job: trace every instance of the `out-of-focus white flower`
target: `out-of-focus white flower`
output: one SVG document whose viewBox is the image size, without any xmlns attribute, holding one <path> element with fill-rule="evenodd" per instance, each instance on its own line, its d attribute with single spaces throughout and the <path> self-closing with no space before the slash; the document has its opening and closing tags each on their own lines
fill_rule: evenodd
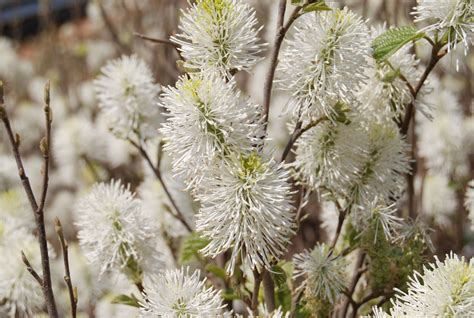
<svg viewBox="0 0 474 318">
<path fill-rule="evenodd" d="M 468 212 L 469 219 L 471 220 L 471 228 L 474 228 L 474 180 L 471 180 L 468 184 L 465 195 L 465 200 L 464 204 Z"/>
<path fill-rule="evenodd" d="M 439 225 L 444 226 L 448 226 L 452 223 L 451 219 L 457 210 L 458 207 L 456 193 L 454 189 L 450 187 L 450 180 L 445 174 L 427 174 L 424 179 L 422 188 L 423 190 L 422 198 L 423 212 Z"/>
<path fill-rule="evenodd" d="M 16 87 L 24 84 L 29 78 L 33 72 L 33 68 L 30 62 L 27 61 L 20 58 L 15 49 L 11 40 L 0 36 L 0 52 L 2 52 L 2 57 L 0 60 L 0 79 L 5 81 L 12 87 Z"/>
<path fill-rule="evenodd" d="M 390 202 L 400 197 L 405 186 L 405 174 L 409 172 L 409 159 L 407 155 L 408 145 L 400 134 L 396 126 L 393 122 L 379 123 L 370 121 L 367 125 L 367 132 L 369 141 L 368 146 L 364 151 L 365 155 L 364 162 L 357 172 L 357 174 L 351 185 L 347 190 L 347 197 L 355 203 L 371 202 L 376 196 L 384 202 Z"/>
<path fill-rule="evenodd" d="M 203 191 L 197 194 L 197 198 L 203 205 L 197 216 L 196 230 L 211 241 L 202 251 L 205 254 L 214 257 L 232 247 L 231 258 L 227 268 L 227 272 L 232 272 L 240 257 L 245 266 L 258 269 L 271 267 L 271 261 L 283 254 L 286 249 L 293 231 L 294 217 L 293 213 L 294 209 L 291 203 L 292 190 L 289 181 L 289 172 L 272 160 L 266 161 L 255 153 L 239 158 L 231 157 L 221 169 L 214 169 L 210 175 L 203 180 Z"/>
<path fill-rule="evenodd" d="M 14 221 L 8 221 L 0 220 L 0 300 L 0 311 L 3 310 L 7 313 L 7 317 L 28 317 L 41 310 L 44 304 L 44 301 L 40 285 L 27 270 L 22 260 L 21 252 L 23 251 L 33 268 L 41 268 L 41 259 L 37 239 L 24 228 Z"/>
<path fill-rule="evenodd" d="M 12 156 L 0 154 L 0 191 L 5 191 L 19 187 L 20 183 L 18 179 L 18 170 L 14 159 Z"/>
<path fill-rule="evenodd" d="M 90 160 L 103 160 L 105 157 L 105 150 L 106 146 L 104 139 L 100 138 L 100 134 L 90 119 L 83 115 L 79 114 L 75 114 L 75 115 L 60 122 L 56 128 L 55 137 L 53 140 L 53 147 L 55 154 L 55 160 L 61 165 L 73 165 L 78 162 L 82 161 L 85 157 Z"/>
<path fill-rule="evenodd" d="M 206 287 L 206 279 L 201 280 L 199 270 L 191 274 L 189 268 L 182 269 L 168 270 L 163 273 L 151 277 L 145 284 L 145 290 L 143 295 L 146 300 L 141 305 L 140 318 L 165 317 L 217 317 L 221 315 L 223 311 L 222 301 L 220 297 L 220 292 L 211 287 Z"/>
<path fill-rule="evenodd" d="M 170 39 L 180 46 L 180 50 L 185 60 L 185 67 L 202 71 L 218 71 L 229 76 L 234 70 L 248 70 L 262 59 L 259 54 L 264 47 L 259 41 L 257 23 L 255 11 L 247 4 L 240 0 L 200 0 L 184 12 L 180 20 L 179 29 L 183 32 Z"/>
<path fill-rule="evenodd" d="M 260 110 L 258 106 L 250 104 L 248 100 L 241 97 L 237 91 L 233 79 L 227 84 L 223 79 L 205 74 L 188 77 L 182 77 L 174 88 L 169 87 L 165 89 L 161 104 L 168 112 L 168 118 L 161 131 L 167 143 L 164 148 L 173 157 L 173 170 L 191 186 L 199 182 L 206 170 L 217 157 L 235 149 L 241 152 L 250 152 L 257 143 L 261 142 L 261 126 L 259 122 Z"/>
<path fill-rule="evenodd" d="M 16 188 L 16 189 L 4 192 L 0 192 L 0 222 L 8 220 L 15 220 L 18 227 L 25 228 L 31 230 L 33 230 L 35 226 L 33 213 L 25 195 L 22 188 Z"/>
<path fill-rule="evenodd" d="M 295 169 L 299 180 L 315 189 L 322 185 L 336 191 L 346 188 L 354 176 L 355 172 L 363 163 L 364 156 L 363 155 L 364 151 L 368 146 L 367 134 L 358 120 L 354 119 L 348 124 L 338 122 L 334 123 L 329 121 L 324 122 L 312 128 L 301 136 L 297 141 L 295 153 L 296 157 L 292 165 Z"/>
<path fill-rule="evenodd" d="M 434 78 L 432 82 L 434 89 L 432 93 L 425 96 L 426 102 L 433 106 L 433 119 L 429 120 L 421 116 L 417 116 L 417 129 L 419 153 L 425 160 L 428 169 L 435 173 L 462 175 L 468 173 L 467 162 L 467 154 L 470 150 L 462 142 L 467 138 L 463 135 L 465 131 L 461 106 L 455 95 Z"/>
<path fill-rule="evenodd" d="M 342 102 L 349 105 L 354 105 L 355 93 L 366 78 L 364 72 L 369 56 L 369 32 L 362 19 L 346 9 L 342 10 L 335 10 L 322 13 L 313 13 L 304 15 L 296 22 L 292 37 L 286 41 L 286 47 L 282 50 L 281 59 L 277 71 L 278 81 L 281 88 L 290 92 L 293 98 L 290 104 L 296 117 L 314 117 L 318 118 L 322 116 L 334 117 L 337 113 L 335 103 Z"/>
<path fill-rule="evenodd" d="M 337 256 L 332 255 L 331 251 L 328 246 L 324 244 L 319 244 L 311 251 L 306 251 L 300 254 L 296 254 L 293 259 L 295 268 L 294 274 L 294 278 L 303 278 L 303 283 L 297 288 L 304 290 L 306 296 L 314 298 L 322 298 L 332 303 L 334 303 L 337 298 L 344 288 L 345 284 L 345 276 L 344 272 L 345 264 L 343 259 Z"/>
<path fill-rule="evenodd" d="M 121 271 L 133 279 L 138 279 L 141 274 L 159 269 L 161 265 L 160 254 L 156 249 L 156 242 L 158 231 L 143 212 L 141 206 L 141 202 L 119 181 L 113 180 L 109 183 L 96 184 L 91 191 L 80 199 L 75 210 L 77 220 L 76 224 L 79 230 L 78 236 L 80 244 L 89 262 L 100 269 L 101 275 L 107 271 Z"/>
<path fill-rule="evenodd" d="M 423 30 L 433 32 L 439 32 L 439 38 L 446 36 L 449 50 L 455 49 L 458 43 L 462 43 L 465 49 L 466 53 L 473 40 L 472 38 L 474 30 L 474 3 L 470 0 L 418 0 L 418 4 L 414 12 L 416 17 L 415 22 L 426 21 L 430 24 Z"/>
<path fill-rule="evenodd" d="M 378 231 L 382 231 L 385 237 L 389 241 L 393 241 L 397 232 L 401 227 L 402 223 L 402 219 L 396 216 L 397 211 L 396 202 L 388 205 L 376 197 L 376 198 L 363 205 L 357 205 L 355 211 L 353 211 L 352 218 L 353 222 L 358 230 L 362 232 L 371 226 L 375 229 L 374 237 L 374 241 L 376 241 L 378 237 Z"/>
<path fill-rule="evenodd" d="M 334 236 L 336 232 L 338 223 L 338 216 L 339 212 L 335 203 L 331 201 L 323 201 L 320 205 L 320 209 L 319 218 L 321 222 L 321 226 L 325 231 L 328 239 L 325 241 L 332 242 Z"/>
<path fill-rule="evenodd" d="M 464 257 L 461 258 L 454 254 L 449 254 L 442 263 L 435 255 L 436 261 L 423 268 L 423 274 L 416 272 L 410 279 L 408 290 L 406 293 L 398 290 L 397 299 L 393 308 L 394 317 L 472 317 L 474 314 L 474 261 L 472 260 L 468 263 L 465 262 Z"/>
<path fill-rule="evenodd" d="M 171 214 L 173 208 L 160 182 L 153 176 L 148 176 L 143 182 L 138 189 L 138 193 L 143 202 L 143 211 L 148 215 L 154 219 L 155 224 L 157 224 L 162 232 L 167 234 L 169 237 L 178 238 L 190 233 L 179 220 Z M 187 192 L 183 191 L 184 185 L 168 174 L 164 174 L 163 177 L 165 183 L 179 209 L 189 224 L 194 224 L 194 208 L 192 198 Z"/>
<path fill-rule="evenodd" d="M 120 138 L 132 138 L 137 136 L 143 139 L 155 137 L 157 133 L 156 129 L 160 116 L 156 101 L 160 89 L 158 85 L 154 83 L 153 74 L 145 62 L 133 54 L 132 56 L 122 56 L 121 58 L 108 62 L 101 70 L 101 74 L 94 82 L 96 89 L 97 96 L 101 110 L 105 113 L 108 123 L 109 129 Z"/>
</svg>

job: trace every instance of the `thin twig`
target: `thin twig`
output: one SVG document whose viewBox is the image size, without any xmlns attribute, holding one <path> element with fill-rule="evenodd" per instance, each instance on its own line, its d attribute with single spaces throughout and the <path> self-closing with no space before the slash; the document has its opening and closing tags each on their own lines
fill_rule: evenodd
<svg viewBox="0 0 474 318">
<path fill-rule="evenodd" d="M 48 82 L 45 88 L 45 103 L 44 110 L 46 130 L 46 135 L 41 139 L 40 144 L 40 149 L 43 156 L 43 169 L 43 180 L 41 196 L 40 202 L 37 213 L 42 213 L 45 205 L 46 199 L 49 183 L 49 177 L 50 155 L 51 133 L 52 118 L 52 114 L 50 106 L 50 83 Z"/>
<path fill-rule="evenodd" d="M 298 121 L 295 126 L 294 130 L 284 150 L 281 158 L 281 162 L 285 161 L 292 148 L 294 144 L 297 140 L 299 138 L 306 132 L 312 128 L 318 125 L 322 122 L 328 119 L 327 117 L 322 117 L 317 120 L 308 124 L 308 125 L 302 128 L 302 122 Z"/>
<path fill-rule="evenodd" d="M 407 134 L 414 112 L 414 104 L 417 97 L 429 75 L 434 68 L 444 55 L 448 54 L 446 51 L 440 52 L 441 48 L 439 45 L 435 45 L 432 49 L 431 57 L 428 65 L 417 84 L 412 93 L 413 101 L 408 105 L 405 116 L 402 121 L 400 127 L 400 131 L 403 135 Z"/>
<path fill-rule="evenodd" d="M 252 294 L 251 307 L 252 311 L 255 313 L 257 313 L 258 301 L 259 292 L 261 283 L 262 281 L 262 277 L 260 273 L 255 269 L 253 272 L 254 280 L 254 286 Z"/>
<path fill-rule="evenodd" d="M 175 218 L 179 220 L 186 228 L 189 232 L 193 231 L 191 226 L 187 222 L 177 205 L 165 183 L 162 177 L 160 170 L 156 168 L 147 152 L 142 145 L 130 139 L 129 138 L 129 142 L 139 151 L 141 155 L 145 160 L 159 181 L 165 192 L 176 213 L 177 214 L 172 214 Z"/>
<path fill-rule="evenodd" d="M 109 33 L 112 38 L 112 39 L 115 44 L 120 50 L 121 51 L 127 54 L 131 53 L 130 52 L 130 49 L 121 41 L 117 31 L 115 27 L 107 13 L 102 3 L 102 1 L 98 1 L 99 10 L 102 18 Z"/>
<path fill-rule="evenodd" d="M 14 133 L 7 113 L 5 108 L 4 101 L 3 83 L 0 80 L 0 117 L 6 130 L 7 134 L 17 166 L 19 176 L 26 194 L 34 215 L 36 228 L 38 235 L 38 241 L 40 249 L 42 268 L 42 289 L 45 300 L 47 311 L 51 318 L 58 318 L 58 313 L 51 281 L 51 276 L 49 258 L 49 253 L 47 243 L 46 233 L 44 221 L 44 213 L 42 208 L 40 210 L 37 202 L 28 177 L 25 170 L 19 150 L 20 140 L 19 136 Z M 48 106 L 44 108 L 49 108 L 49 87 L 47 85 L 46 89 L 45 104 Z M 43 188 L 43 190 L 45 197 L 47 188 Z M 51 124 L 49 119 L 46 124 L 47 126 Z"/>
<path fill-rule="evenodd" d="M 139 32 L 133 32 L 134 36 L 138 37 L 145 40 L 155 43 L 161 44 L 173 47 L 176 51 L 180 57 L 182 60 L 183 58 L 180 50 L 181 46 L 180 45 L 173 42 L 169 40 L 164 39 L 160 39 L 147 36 L 143 34 L 137 33 Z"/>
<path fill-rule="evenodd" d="M 55 220 L 55 229 L 59 239 L 62 250 L 63 256 L 63 260 L 65 272 L 64 280 L 68 289 L 69 296 L 71 307 L 71 312 L 72 318 L 76 318 L 77 314 L 77 305 L 78 299 L 77 290 L 73 286 L 70 271 L 68 252 L 68 243 L 64 236 L 63 228 L 60 221 L 57 217 Z"/>
<path fill-rule="evenodd" d="M 284 26 L 284 20 L 286 9 L 286 0 L 280 0 L 279 5 L 278 13 L 276 30 L 276 34 L 273 47 L 270 58 L 270 64 L 266 78 L 264 86 L 263 106 L 264 110 L 262 117 L 266 123 L 264 129 L 266 130 L 268 123 L 268 117 L 270 108 L 271 98 L 272 91 L 276 68 L 278 63 L 278 58 L 282 43 L 285 36 L 289 29 L 293 23 L 298 17 L 299 13 L 302 8 L 301 6 L 295 8 L 292 14 L 286 24 Z"/>
<path fill-rule="evenodd" d="M 32 266 L 28 260 L 26 256 L 22 250 L 21 253 L 21 254 L 23 262 L 25 265 L 28 271 L 34 278 L 39 284 L 41 286 L 43 286 L 43 282 L 41 278 L 34 268 Z"/>
<path fill-rule="evenodd" d="M 353 302 L 352 296 L 361 277 L 364 272 L 360 270 L 361 266 L 363 265 L 366 254 L 362 251 L 359 251 L 357 261 L 355 266 L 354 273 L 349 286 L 347 296 L 343 303 L 341 308 L 339 317 L 344 318 L 345 318 L 348 310 L 349 305 L 350 301 L 352 304 Z"/>
</svg>

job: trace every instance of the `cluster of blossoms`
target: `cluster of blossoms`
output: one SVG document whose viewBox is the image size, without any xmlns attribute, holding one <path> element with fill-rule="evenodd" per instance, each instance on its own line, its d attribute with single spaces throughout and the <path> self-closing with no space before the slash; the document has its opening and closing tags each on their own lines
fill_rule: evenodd
<svg viewBox="0 0 474 318">
<path fill-rule="evenodd" d="M 368 22 L 347 8 L 324 1 L 293 0 L 297 7 L 287 24 L 281 6 L 274 50 L 269 72 L 286 103 L 286 126 L 295 130 L 278 161 L 273 157 L 282 149 L 271 149 L 267 126 L 272 83 L 266 83 L 264 108 L 247 96 L 238 71 L 250 71 L 262 58 L 266 45 L 260 39 L 257 12 L 243 0 L 195 0 L 181 12 L 177 34 L 171 37 L 167 49 L 182 60 L 176 66 L 183 74 L 170 76 L 176 84 L 161 87 L 154 79 L 152 70 L 139 55 L 124 56 L 106 63 L 95 81 L 88 83 L 95 91 L 100 112 L 77 106 L 72 117 L 62 107 L 58 114 L 60 120 L 52 146 L 62 183 L 50 210 L 57 211 L 81 194 L 73 208 L 78 244 L 71 243 L 71 267 L 87 277 L 80 285 L 80 311 L 106 317 L 228 317 L 242 315 L 279 318 L 294 315 L 323 317 L 367 313 L 374 300 L 394 295 L 389 312 L 374 307 L 374 317 L 474 316 L 474 260 L 468 263 L 454 253 L 423 268 L 424 258 L 431 243 L 425 222 L 450 227 L 456 212 L 458 192 L 468 178 L 472 128 L 464 119 L 460 102 L 441 80 L 430 81 L 432 91 L 426 88 L 424 67 L 415 53 L 420 35 L 414 27 L 409 39 L 388 38 L 384 46 L 402 46 L 377 59 L 376 39 L 395 33 L 401 28 L 369 27 Z M 24 216 L 23 200 L 19 200 L 14 163 L 0 154 L 0 317 L 32 316 L 45 309 L 41 289 L 22 264 L 21 249 L 34 269 L 42 266 L 30 219 Z M 430 23 L 422 32 L 438 59 L 461 43 L 467 49 L 473 37 L 473 0 L 419 0 L 415 11 L 416 21 Z M 113 302 L 130 305 L 135 310 L 111 313 L 98 299 L 115 293 L 101 283 L 111 277 L 123 284 Z M 303 238 L 305 245 L 291 244 L 307 234 L 303 223 L 313 218 L 319 218 L 331 245 Z M 465 206 L 474 225 L 474 180 L 465 188 Z M 152 1 L 124 0 L 123 5 L 144 12 Z M 14 61 L 13 48 L 0 41 L 7 61 Z M 406 191 L 409 174 L 420 168 L 424 170 L 410 184 L 414 187 Z M 100 5 L 100 11 L 117 10 L 112 1 Z M 321 210 L 310 217 L 317 196 Z M 401 217 L 413 213 L 423 216 L 415 221 Z M 407 135 L 406 119 L 417 127 Z M 422 158 L 423 164 L 416 166 L 409 155 Z M 138 162 L 144 166 L 139 172 L 129 170 Z M 102 122 L 116 138 L 115 142 L 101 126 Z M 6 69 L 0 60 L 0 76 L 5 78 Z M 259 304 L 263 288 L 265 304 Z M 130 288 L 140 290 L 138 298 Z M 118 46 L 126 45 L 116 36 Z M 80 104 L 91 96 L 81 96 Z M 407 140 L 416 140 L 411 148 Z"/>
<path fill-rule="evenodd" d="M 410 279 L 407 293 L 399 290 L 397 290 L 396 299 L 393 303 L 393 307 L 389 314 L 384 312 L 380 309 L 375 308 L 373 317 L 381 317 L 385 318 L 396 317 L 467 317 L 474 315 L 474 264 L 472 260 L 468 263 L 463 259 L 453 254 L 447 255 L 445 261 L 440 261 L 437 257 L 435 263 L 430 264 L 423 269 L 423 273 L 416 272 Z"/>
<path fill-rule="evenodd" d="M 130 192 L 129 187 L 125 187 L 121 182 L 112 180 L 109 184 L 103 183 L 95 185 L 91 192 L 82 197 L 78 203 L 75 212 L 77 219 L 77 225 L 80 230 L 78 236 L 81 245 L 90 264 L 100 269 L 100 275 L 110 270 L 121 271 L 131 278 L 134 282 L 141 281 L 143 272 L 152 272 L 160 268 L 160 254 L 158 248 L 157 231 L 141 208 L 141 202 Z"/>
</svg>

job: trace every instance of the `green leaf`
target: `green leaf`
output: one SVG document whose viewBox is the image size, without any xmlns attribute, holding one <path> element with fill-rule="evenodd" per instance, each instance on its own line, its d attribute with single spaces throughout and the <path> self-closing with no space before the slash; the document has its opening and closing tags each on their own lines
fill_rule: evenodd
<svg viewBox="0 0 474 318">
<path fill-rule="evenodd" d="M 277 288 L 281 288 L 285 286 L 286 286 L 287 280 L 287 276 L 284 270 L 281 266 L 277 265 L 274 265 L 271 269 L 271 274 L 273 281 L 274 281 Z"/>
<path fill-rule="evenodd" d="M 130 296 L 122 294 L 113 298 L 111 302 L 113 304 L 121 304 L 133 307 L 135 307 L 139 308 L 140 306 L 137 298 L 132 294 Z"/>
<path fill-rule="evenodd" d="M 230 301 L 238 299 L 240 299 L 240 298 L 235 292 L 232 288 L 227 288 L 221 295 L 221 297 L 225 300 Z"/>
<path fill-rule="evenodd" d="M 322 1 L 317 1 L 313 3 L 308 4 L 303 7 L 303 12 L 306 13 L 317 11 L 329 11 L 333 10 L 325 3 L 325 1 L 320 0 Z"/>
<path fill-rule="evenodd" d="M 205 270 L 213 274 L 217 277 L 223 279 L 221 280 L 226 280 L 226 273 L 224 269 L 213 264 L 208 264 L 207 266 L 206 264 Z"/>
<path fill-rule="evenodd" d="M 411 26 L 403 26 L 389 29 L 384 33 L 379 36 L 372 41 L 373 55 L 377 62 L 382 62 L 386 60 L 395 53 L 401 48 L 409 42 L 418 40 L 424 37 L 424 33 L 419 31 L 415 28 Z"/>
<path fill-rule="evenodd" d="M 386 73 L 382 79 L 383 82 L 387 83 L 391 83 L 397 78 L 401 75 L 401 74 L 399 67 L 398 69 L 389 71 L 387 74 Z"/>
<path fill-rule="evenodd" d="M 209 244 L 209 240 L 205 238 L 200 237 L 197 233 L 193 233 L 184 239 L 181 247 L 180 260 L 181 263 L 185 263 L 190 261 L 194 258 L 200 258 L 199 251 L 205 247 Z"/>
</svg>

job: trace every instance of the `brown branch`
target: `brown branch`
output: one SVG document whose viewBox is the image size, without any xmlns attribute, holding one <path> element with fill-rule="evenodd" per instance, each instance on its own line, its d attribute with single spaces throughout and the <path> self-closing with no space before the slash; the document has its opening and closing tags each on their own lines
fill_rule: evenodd
<svg viewBox="0 0 474 318">
<path fill-rule="evenodd" d="M 417 97 L 428 77 L 431 72 L 437 64 L 441 59 L 441 58 L 447 54 L 447 50 L 440 53 L 442 46 L 438 45 L 434 45 L 432 49 L 431 55 L 429 63 L 413 91 L 411 88 L 410 90 L 412 93 L 413 101 L 408 105 L 405 116 L 402 121 L 400 127 L 400 132 L 404 135 L 406 135 L 408 131 L 414 112 L 414 104 Z"/>
<path fill-rule="evenodd" d="M 268 270 L 264 269 L 262 273 L 263 279 L 263 286 L 265 302 L 268 312 L 272 313 L 275 309 L 275 296 L 274 283 L 272 279 L 271 274 Z"/>
<path fill-rule="evenodd" d="M 125 45 L 122 42 L 115 27 L 107 13 L 102 3 L 102 1 L 98 1 L 99 10 L 102 18 L 109 33 L 113 41 L 119 50 L 127 54 L 131 53 L 129 48 Z"/>
<path fill-rule="evenodd" d="M 322 122 L 328 119 L 327 117 L 322 117 L 317 120 L 308 124 L 308 125 L 302 128 L 302 122 L 298 121 L 295 126 L 294 130 L 284 150 L 281 158 L 281 162 L 285 161 L 292 148 L 294 144 L 297 140 L 299 138 L 306 132 L 312 128 L 316 126 Z"/>
<path fill-rule="evenodd" d="M 183 58 L 179 49 L 181 48 L 181 46 L 169 40 L 163 39 L 153 38 L 137 32 L 133 32 L 134 36 L 141 38 L 141 39 L 149 41 L 154 43 L 161 44 L 173 47 L 176 51 L 180 57 L 182 60 Z"/>
<path fill-rule="evenodd" d="M 346 317 L 349 305 L 349 303 L 353 303 L 352 295 L 354 293 L 359 280 L 365 271 L 360 270 L 364 262 L 364 261 L 366 254 L 362 251 L 360 251 L 357 260 L 353 276 L 350 283 L 349 287 L 347 290 L 348 292 L 346 296 L 347 296 L 343 303 L 341 308 L 339 317 Z"/>
<path fill-rule="evenodd" d="M 55 220 L 55 229 L 59 239 L 62 250 L 65 273 L 64 280 L 68 289 L 69 296 L 71 307 L 71 312 L 72 318 L 76 318 L 77 314 L 77 304 L 78 300 L 77 289 L 73 288 L 70 270 L 68 252 L 68 243 L 64 236 L 63 229 L 59 219 L 57 217 Z"/>
<path fill-rule="evenodd" d="M 252 294 L 251 304 L 251 308 L 254 313 L 257 313 L 258 303 L 258 299 L 260 287 L 262 281 L 262 277 L 260 273 L 255 269 L 253 272 L 254 280 L 254 286 Z"/>
<path fill-rule="evenodd" d="M 270 64 L 266 78 L 264 86 L 264 90 L 263 105 L 264 111 L 262 117 L 265 123 L 264 129 L 266 130 L 268 125 L 268 117 L 270 108 L 271 98 L 272 91 L 276 68 L 278 63 L 278 58 L 282 43 L 285 36 L 291 26 L 295 20 L 299 17 L 299 13 L 302 7 L 295 8 L 292 14 L 286 24 L 284 26 L 284 18 L 286 10 L 286 0 L 280 0 L 278 12 L 276 34 L 273 47 L 270 58 Z"/>
<path fill-rule="evenodd" d="M 44 213 L 42 208 L 40 210 L 34 194 L 23 164 L 19 149 L 20 143 L 20 139 L 18 135 L 14 134 L 8 115 L 5 108 L 4 101 L 3 83 L 0 81 L 0 116 L 6 131 L 17 166 L 19 176 L 26 194 L 34 215 L 36 228 L 38 233 L 38 241 L 40 249 L 42 268 L 42 290 L 45 300 L 47 311 L 51 318 L 58 318 L 58 313 L 51 281 L 50 263 L 44 220 Z M 45 103 L 49 109 L 49 87 L 46 87 L 46 91 L 48 91 L 45 97 Z M 46 188 L 43 187 L 44 196 L 46 196 Z M 47 126 L 52 123 L 48 120 Z"/>
<path fill-rule="evenodd" d="M 25 265 L 28 271 L 34 278 L 39 284 L 41 286 L 43 286 L 43 282 L 41 278 L 36 271 L 31 265 L 23 251 L 21 251 L 21 254 L 23 262 Z"/>
<path fill-rule="evenodd" d="M 50 151 L 51 138 L 51 134 L 52 116 L 50 105 L 50 83 L 48 82 L 45 87 L 44 97 L 45 101 L 44 112 L 45 117 L 46 135 L 41 139 L 40 144 L 40 149 L 43 156 L 43 180 L 41 196 L 37 214 L 38 213 L 42 214 L 45 205 L 49 182 Z"/>
<path fill-rule="evenodd" d="M 130 139 L 128 139 L 131 144 L 139 151 L 141 155 L 145 160 L 159 181 L 165 192 L 165 193 L 173 207 L 176 213 L 176 214 L 171 213 L 175 218 L 179 220 L 186 228 L 189 232 L 193 231 L 191 226 L 187 222 L 177 205 L 165 183 L 162 177 L 161 172 L 153 163 L 150 158 L 147 152 L 142 145 Z"/>
</svg>

